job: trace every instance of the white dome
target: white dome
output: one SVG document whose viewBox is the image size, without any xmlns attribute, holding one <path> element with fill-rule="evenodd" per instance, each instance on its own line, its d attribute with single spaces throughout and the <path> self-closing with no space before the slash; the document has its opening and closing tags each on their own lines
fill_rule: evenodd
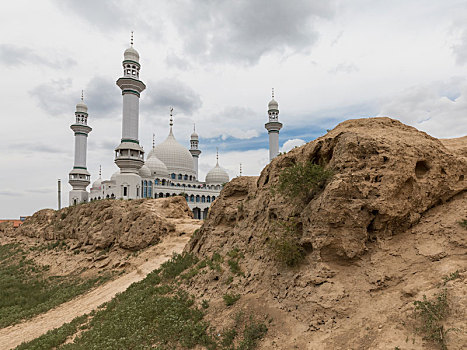
<svg viewBox="0 0 467 350">
<path fill-rule="evenodd" d="M 220 167 L 218 163 L 217 163 L 215 167 L 209 171 L 207 175 L 205 180 L 207 184 L 222 184 L 228 182 L 229 182 L 229 176 L 225 170 Z"/>
<path fill-rule="evenodd" d="M 150 176 L 157 176 L 168 177 L 169 173 L 167 168 L 165 164 L 160 160 L 159 160 L 155 154 L 155 152 L 153 152 L 154 148 L 149 152 L 149 156 L 145 163 L 148 168 L 150 171 Z"/>
<path fill-rule="evenodd" d="M 149 167 L 145 164 L 139 169 L 139 175 L 143 178 L 150 178 L 151 176 L 151 171 Z"/>
<path fill-rule="evenodd" d="M 139 63 L 139 54 L 133 47 L 129 47 L 131 48 L 126 49 L 124 53 L 124 60 L 129 60 L 134 61 Z"/>
<path fill-rule="evenodd" d="M 91 189 L 94 190 L 100 190 L 101 188 L 102 183 L 102 179 L 100 178 L 99 178 L 95 180 L 92 185 Z"/>
<path fill-rule="evenodd" d="M 191 135 L 191 140 L 198 140 L 199 138 L 198 134 L 194 131 Z"/>
<path fill-rule="evenodd" d="M 269 110 L 274 109 L 278 110 L 278 103 L 273 97 L 272 100 L 269 102 L 268 107 Z"/>
<path fill-rule="evenodd" d="M 116 181 L 116 177 L 121 173 L 118 171 L 116 172 L 111 176 L 110 180 L 112 181 Z"/>
<path fill-rule="evenodd" d="M 153 148 L 154 153 L 158 159 L 162 161 L 166 166 L 169 173 L 182 173 L 191 175 L 195 175 L 193 159 L 189 151 L 179 143 L 176 140 L 173 134 L 171 126 L 169 135 L 166 140 L 162 143 Z"/>
<path fill-rule="evenodd" d="M 155 156 L 154 145 L 151 150 L 150 150 L 146 156 L 147 156 L 147 160 L 153 156 Z"/>
<path fill-rule="evenodd" d="M 85 113 L 87 113 L 88 109 L 87 105 L 81 100 L 76 106 L 76 112 Z"/>
</svg>

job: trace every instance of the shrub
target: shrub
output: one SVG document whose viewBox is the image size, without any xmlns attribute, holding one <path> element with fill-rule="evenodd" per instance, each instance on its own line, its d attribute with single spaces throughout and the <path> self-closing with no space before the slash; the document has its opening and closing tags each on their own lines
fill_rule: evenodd
<svg viewBox="0 0 467 350">
<path fill-rule="evenodd" d="M 161 276 L 164 280 L 173 279 L 179 275 L 184 271 L 193 265 L 197 263 L 198 259 L 193 254 L 187 253 L 181 254 L 174 254 L 170 260 L 166 262 L 161 265 Z"/>
<path fill-rule="evenodd" d="M 299 244 L 300 233 L 298 229 L 298 224 L 295 222 L 279 221 L 278 223 L 279 227 L 274 236 L 269 237 L 269 245 L 275 260 L 287 266 L 292 267 L 299 265 L 305 259 L 305 249 Z"/>
<path fill-rule="evenodd" d="M 308 202 L 323 188 L 332 176 L 333 172 L 321 166 L 308 161 L 304 163 L 298 163 L 282 170 L 279 176 L 279 183 L 276 189 L 283 195 L 293 200 Z"/>
<path fill-rule="evenodd" d="M 423 339 L 426 340 L 431 341 L 439 345 L 441 349 L 446 350 L 446 336 L 447 332 L 441 322 L 444 320 L 448 313 L 447 290 L 443 289 L 441 293 L 437 295 L 435 300 L 433 301 L 428 300 L 424 294 L 423 300 L 414 302 L 415 307 L 414 314 L 415 318 L 419 320 L 420 326 L 416 328 L 417 332 L 423 335 Z"/>
<path fill-rule="evenodd" d="M 226 305 L 227 306 L 231 306 L 235 304 L 240 298 L 240 295 L 238 294 L 227 294 L 223 295 L 223 297 L 224 301 Z"/>
<path fill-rule="evenodd" d="M 467 219 L 466 219 L 459 221 L 459 225 L 464 228 L 467 229 Z"/>
</svg>

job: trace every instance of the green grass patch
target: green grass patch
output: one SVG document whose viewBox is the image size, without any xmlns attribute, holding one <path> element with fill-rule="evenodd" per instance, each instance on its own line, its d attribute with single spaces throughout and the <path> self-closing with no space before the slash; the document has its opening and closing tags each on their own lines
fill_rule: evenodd
<svg viewBox="0 0 467 350">
<path fill-rule="evenodd" d="M 118 295 L 95 312 L 91 320 L 87 323 L 80 319 L 51 332 L 27 344 L 23 344 L 21 349 L 97 349 L 156 349 L 160 350 L 200 348 L 230 350 L 246 350 L 255 349 L 259 340 L 265 335 L 267 328 L 252 319 L 242 323 L 236 323 L 236 329 L 218 333 L 204 318 L 205 311 L 209 306 L 208 301 L 203 300 L 199 308 L 192 296 L 179 288 L 177 284 L 184 272 L 196 265 L 196 259 L 188 254 L 174 255 L 171 260 L 139 282 L 133 284 L 124 292 Z M 69 344 L 63 344 L 68 337 L 76 333 L 82 326 L 84 330 Z M 35 344 L 46 344 L 42 348 Z"/>
<path fill-rule="evenodd" d="M 231 306 L 235 304 L 240 298 L 241 296 L 238 294 L 228 294 L 228 293 L 223 295 L 223 299 L 226 306 Z"/>
<path fill-rule="evenodd" d="M 23 320 L 44 312 L 81 294 L 87 291 L 91 288 L 109 279 L 111 275 L 107 274 L 95 278 L 87 279 L 82 279 L 77 276 L 47 276 L 46 272 L 49 270 L 50 266 L 40 266 L 35 264 L 33 260 L 27 259 L 27 256 L 18 245 L 9 244 L 0 246 L 0 328 L 17 323 Z"/>
<path fill-rule="evenodd" d="M 278 221 L 276 230 L 269 237 L 269 246 L 273 257 L 278 262 L 289 267 L 294 267 L 299 265 L 304 259 L 306 254 L 305 250 L 299 243 L 301 233 L 299 229 L 299 225 L 294 221 Z"/>
<path fill-rule="evenodd" d="M 464 228 L 467 229 L 467 219 L 462 219 L 464 220 L 459 221 L 459 225 Z"/>
</svg>

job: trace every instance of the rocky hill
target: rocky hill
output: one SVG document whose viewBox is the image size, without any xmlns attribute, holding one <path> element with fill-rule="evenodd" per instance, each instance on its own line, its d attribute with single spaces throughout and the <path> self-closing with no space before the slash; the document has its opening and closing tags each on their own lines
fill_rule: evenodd
<svg viewBox="0 0 467 350">
<path fill-rule="evenodd" d="M 223 257 L 222 268 L 195 276 L 187 289 L 201 298 L 210 297 L 214 306 L 209 311 L 213 320 L 222 320 L 242 309 L 270 316 L 275 320 L 261 349 L 424 349 L 437 347 L 414 332 L 418 321 L 413 319 L 414 301 L 434 296 L 446 288 L 450 312 L 444 324 L 445 329 L 457 329 L 446 334 L 443 340 L 450 349 L 461 349 L 467 342 L 465 323 L 467 306 L 465 285 L 467 230 L 461 225 L 467 218 L 467 160 L 464 155 L 467 142 L 465 138 L 442 141 L 387 117 L 344 121 L 323 137 L 275 158 L 258 177 L 242 177 L 234 179 L 227 185 L 211 208 L 209 216 L 186 249 L 202 258 L 217 255 Z M 283 170 L 308 161 L 333 171 L 333 176 L 321 191 L 299 203 L 277 191 Z M 283 234 L 296 236 L 297 250 L 305 256 L 299 266 L 289 267 L 274 259 L 273 241 Z M 225 309 L 221 298 L 227 294 L 242 296 L 233 308 Z"/>
</svg>

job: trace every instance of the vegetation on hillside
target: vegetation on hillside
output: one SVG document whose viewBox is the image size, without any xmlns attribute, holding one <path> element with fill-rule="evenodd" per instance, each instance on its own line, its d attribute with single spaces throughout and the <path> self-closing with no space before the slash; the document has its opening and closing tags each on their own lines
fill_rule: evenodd
<svg viewBox="0 0 467 350">
<path fill-rule="evenodd" d="M 162 350 L 181 348 L 186 349 L 202 346 L 208 349 L 249 350 L 255 349 L 259 340 L 266 334 L 267 328 L 265 324 L 253 316 L 238 315 L 232 328 L 217 332 L 204 317 L 210 303 L 205 300 L 198 302 L 179 286 L 196 274 L 209 268 L 215 269 L 221 263 L 220 254 L 215 254 L 211 259 L 199 261 L 193 254 L 174 255 L 174 256 L 159 269 L 152 272 L 143 280 L 130 286 L 126 291 L 118 295 L 88 318 L 81 317 L 28 343 L 23 344 L 16 349 L 39 349 L 55 347 L 57 349 L 158 349 Z M 79 331 L 71 343 L 65 344 L 66 340 Z M 235 296 L 237 300 L 241 297 Z"/>
<path fill-rule="evenodd" d="M 50 276 L 47 272 L 50 266 L 40 266 L 36 264 L 31 260 L 27 258 L 27 254 L 16 244 L 7 244 L 5 245 L 0 245 L 0 328 L 10 325 L 44 312 L 85 292 L 96 285 L 109 279 L 110 275 L 103 275 L 95 278 L 87 279 L 83 279 L 78 276 Z"/>
</svg>

